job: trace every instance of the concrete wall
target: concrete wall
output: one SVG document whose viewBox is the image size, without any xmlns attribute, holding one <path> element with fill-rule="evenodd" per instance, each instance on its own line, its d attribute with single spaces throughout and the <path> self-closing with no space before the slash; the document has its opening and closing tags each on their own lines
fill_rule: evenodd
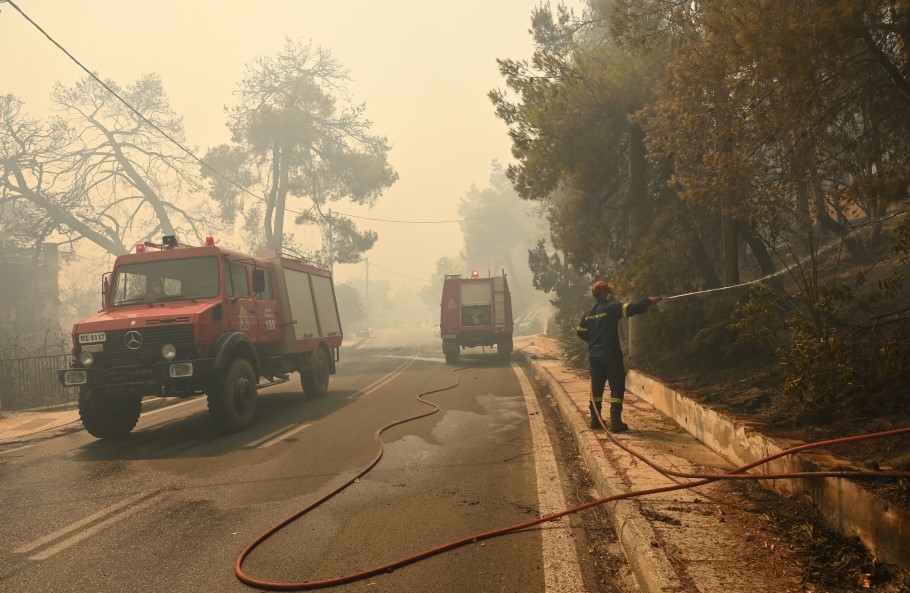
<svg viewBox="0 0 910 593">
<path fill-rule="evenodd" d="M 910 512 L 895 508 L 863 487 L 863 482 L 837 478 L 759 480 L 760 484 L 785 496 L 802 495 L 810 497 L 828 524 L 845 535 L 858 537 L 869 551 L 880 560 L 910 569 Z M 758 425 L 733 420 L 671 389 L 653 378 L 631 369 L 627 381 L 627 390 L 659 410 L 713 450 L 739 468 L 804 443 L 770 438 L 762 434 Z M 771 474 L 822 471 L 860 471 L 864 469 L 822 450 L 812 450 L 779 458 L 753 469 L 751 473 Z M 535 336 L 535 345 L 554 358 L 561 356 L 557 341 L 543 336 Z"/>
</svg>

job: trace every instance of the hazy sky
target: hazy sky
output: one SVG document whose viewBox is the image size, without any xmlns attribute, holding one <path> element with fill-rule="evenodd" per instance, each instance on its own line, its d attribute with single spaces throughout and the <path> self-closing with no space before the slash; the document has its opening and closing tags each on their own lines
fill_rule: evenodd
<svg viewBox="0 0 910 593">
<path fill-rule="evenodd" d="M 444 3 L 412 0 L 334 1 L 277 0 L 252 3 L 227 0 L 161 0 L 145 3 L 122 0 L 15 0 L 19 7 L 88 68 L 125 86 L 144 74 L 159 73 L 174 111 L 183 116 L 188 145 L 199 147 L 199 157 L 210 147 L 229 140 L 223 107 L 231 103 L 245 64 L 259 56 L 276 54 L 287 36 L 327 48 L 351 75 L 350 89 L 354 102 L 366 104 L 366 117 L 374 122 L 374 132 L 387 136 L 392 146 L 390 161 L 401 177 L 370 210 L 339 203 L 334 210 L 365 217 L 415 221 L 457 220 L 457 204 L 472 184 L 487 188 L 492 161 L 511 162 L 506 126 L 496 118 L 486 92 L 504 86 L 495 59 L 531 57 L 530 13 L 540 0 L 464 0 Z M 18 95 L 31 117 L 45 117 L 49 112 L 49 95 L 54 81 L 71 84 L 85 74 L 13 8 L 0 2 L 0 93 Z M 385 279 L 419 288 L 423 283 L 402 277 L 429 278 L 439 257 L 457 255 L 463 246 L 458 224 L 402 224 L 357 220 L 359 227 L 375 229 L 381 238 L 369 254 L 371 279 Z M 336 266 L 338 282 L 363 275 L 363 264 Z"/>
</svg>

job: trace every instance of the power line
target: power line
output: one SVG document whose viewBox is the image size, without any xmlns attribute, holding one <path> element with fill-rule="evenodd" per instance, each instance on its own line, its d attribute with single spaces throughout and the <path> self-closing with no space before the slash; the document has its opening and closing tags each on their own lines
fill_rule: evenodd
<svg viewBox="0 0 910 593">
<path fill-rule="evenodd" d="M 414 280 L 429 283 L 433 280 L 429 278 L 419 278 L 403 274 L 389 270 L 383 267 L 378 265 L 371 261 L 369 266 L 377 268 L 385 272 L 398 276 Z"/>
<path fill-rule="evenodd" d="M 3 0 L 8 3 L 51 42 L 93 79 L 116 98 L 140 119 L 151 127 L 201 165 L 232 185 L 232 186 L 260 201 L 267 202 L 264 198 L 253 193 L 229 178 L 221 172 L 207 163 L 153 122 L 135 108 L 84 65 L 23 11 L 13 0 Z"/>
<path fill-rule="evenodd" d="M 257 195 L 228 177 L 220 171 L 210 165 L 140 112 L 83 64 L 30 17 L 12 0 L 0 0 L 0 3 L 9 3 L 14 9 L 72 61 L 139 118 L 198 163 L 242 192 L 261 202 L 267 203 L 266 199 L 261 196 Z M 337 214 L 350 218 L 380 222 L 404 224 L 448 224 L 495 218 L 494 216 L 486 217 L 428 221 L 414 220 L 402 220 L 375 218 L 352 215 L 338 212 Z M 324 221 L 331 224 L 331 219 L 327 219 L 317 207 L 317 212 Z M 288 208 L 284 209 L 291 214 L 302 215 L 303 213 Z"/>
<path fill-rule="evenodd" d="M 467 218 L 447 220 L 424 221 L 418 220 L 401 220 L 374 218 L 352 215 L 339 212 L 335 213 L 350 218 L 382 222 L 408 224 L 441 224 L 454 223 L 469 222 L 477 220 L 484 220 L 493 218 L 497 218 L 501 215 L 473 218 Z"/>
</svg>

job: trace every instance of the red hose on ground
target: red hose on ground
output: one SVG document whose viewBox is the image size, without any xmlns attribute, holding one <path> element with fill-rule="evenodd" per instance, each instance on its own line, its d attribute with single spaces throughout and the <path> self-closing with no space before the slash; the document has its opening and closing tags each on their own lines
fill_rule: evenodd
<svg viewBox="0 0 910 593">
<path fill-rule="evenodd" d="M 758 480 L 832 477 L 850 479 L 879 479 L 883 478 L 900 479 L 910 478 L 910 471 L 865 472 L 859 471 L 836 470 L 805 472 L 750 474 L 739 473 L 788 455 L 794 454 L 807 449 L 820 448 L 877 438 L 881 438 L 910 433 L 910 427 L 862 435 L 834 439 L 796 446 L 765 458 L 730 473 L 717 474 L 707 473 L 687 473 L 663 468 L 621 442 L 606 427 L 603 417 L 598 412 L 598 420 L 609 438 L 618 446 L 662 475 L 676 477 L 696 479 L 725 480 L 735 479 Z"/>
<path fill-rule="evenodd" d="M 901 434 L 910 432 L 910 428 L 854 436 L 801 445 L 780 452 L 722 474 L 686 474 L 678 472 L 665 471 L 623 445 L 608 431 L 610 438 L 621 447 L 661 473 L 678 477 L 699 477 L 696 481 L 625 493 L 600 499 L 533 520 L 480 533 L 450 542 L 380 566 L 354 573 L 320 580 L 293 582 L 275 582 L 256 579 L 245 574 L 242 569 L 242 564 L 252 551 L 271 536 L 342 491 L 372 469 L 382 457 L 384 448 L 381 436 L 384 431 L 392 427 L 436 413 L 441 408 L 421 397 L 455 388 L 459 383 L 457 371 L 462 369 L 455 369 L 456 382 L 451 386 L 422 393 L 416 396 L 419 401 L 433 407 L 432 411 L 393 422 L 382 427 L 374 435 L 379 448 L 373 460 L 352 478 L 266 531 L 247 546 L 238 556 L 235 563 L 235 575 L 243 584 L 261 589 L 277 591 L 296 591 L 331 587 L 360 580 L 396 569 L 462 546 L 531 527 L 610 502 L 635 497 L 692 488 L 724 479 L 775 479 L 805 477 L 894 477 L 903 478 L 910 477 L 910 472 L 885 472 L 876 474 L 859 472 L 805 472 L 785 474 L 742 475 L 747 471 L 781 457 L 810 449 Z"/>
</svg>

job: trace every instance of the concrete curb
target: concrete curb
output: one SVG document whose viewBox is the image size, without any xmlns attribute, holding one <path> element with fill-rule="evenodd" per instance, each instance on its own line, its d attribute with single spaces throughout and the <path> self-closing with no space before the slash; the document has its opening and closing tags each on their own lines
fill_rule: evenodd
<svg viewBox="0 0 910 593">
<path fill-rule="evenodd" d="M 605 504 L 621 545 L 643 593 L 663 593 L 683 590 L 682 582 L 662 548 L 653 546 L 657 539 L 649 521 L 640 513 L 640 507 L 632 500 L 626 499 Z M 602 445 L 584 420 L 585 415 L 581 413 L 561 384 L 544 368 L 518 350 L 518 353 L 529 363 L 537 376 L 545 381 L 556 402 L 561 415 L 575 438 L 583 460 L 590 473 L 596 488 L 603 498 L 623 493 L 629 490 L 617 488 L 616 471 L 605 454 Z"/>
<path fill-rule="evenodd" d="M 910 513 L 895 508 L 854 481 L 840 478 L 816 478 L 812 479 L 761 480 L 760 484 L 783 495 L 803 494 L 809 496 L 829 525 L 847 536 L 857 536 L 868 550 L 879 559 L 910 570 Z M 782 443 L 763 435 L 745 423 L 738 422 L 688 398 L 642 373 L 630 370 L 627 385 L 628 390 L 673 420 L 694 437 L 737 466 L 745 465 L 804 443 L 795 441 Z M 817 450 L 779 458 L 752 471 L 764 473 L 806 472 L 830 470 L 864 470 L 843 459 Z"/>
</svg>

